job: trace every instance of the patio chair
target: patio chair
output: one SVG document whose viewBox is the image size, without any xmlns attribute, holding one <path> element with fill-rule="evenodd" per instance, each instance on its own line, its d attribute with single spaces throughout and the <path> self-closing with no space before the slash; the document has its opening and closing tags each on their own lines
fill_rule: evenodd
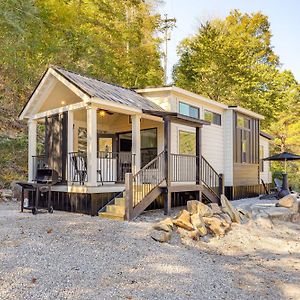
<svg viewBox="0 0 300 300">
<path fill-rule="evenodd" d="M 81 156 L 73 155 L 71 156 L 71 160 L 73 168 L 73 177 L 72 181 L 75 182 L 76 177 L 78 178 L 80 185 L 83 185 L 87 176 L 87 168 L 85 159 Z"/>
</svg>

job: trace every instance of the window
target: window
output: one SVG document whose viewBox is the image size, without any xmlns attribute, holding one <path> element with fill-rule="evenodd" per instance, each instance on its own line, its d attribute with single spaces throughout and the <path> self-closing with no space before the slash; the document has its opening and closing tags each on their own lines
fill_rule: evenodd
<svg viewBox="0 0 300 300">
<path fill-rule="evenodd" d="M 264 163 L 263 159 L 264 155 L 264 148 L 261 144 L 260 146 L 259 154 L 260 160 L 260 172 L 264 172 Z"/>
<path fill-rule="evenodd" d="M 182 154 L 189 154 L 194 155 L 196 152 L 196 137 L 195 133 L 191 132 L 181 131 L 179 131 L 179 153 Z"/>
<path fill-rule="evenodd" d="M 250 119 L 247 118 L 241 115 L 238 115 L 237 118 L 237 127 L 241 128 L 250 129 Z"/>
<path fill-rule="evenodd" d="M 236 114 L 235 120 L 236 126 L 235 124 L 234 145 L 234 159 L 235 163 L 259 164 L 259 147 L 258 143 L 259 139 L 259 120 L 255 119 L 252 119 L 241 114 Z"/>
<path fill-rule="evenodd" d="M 199 108 L 192 106 L 186 103 L 180 102 L 179 103 L 179 113 L 190 117 L 199 119 Z"/>
<path fill-rule="evenodd" d="M 204 112 L 204 119 L 207 121 L 211 122 L 213 124 L 221 126 L 221 114 L 216 113 L 206 110 Z"/>
</svg>

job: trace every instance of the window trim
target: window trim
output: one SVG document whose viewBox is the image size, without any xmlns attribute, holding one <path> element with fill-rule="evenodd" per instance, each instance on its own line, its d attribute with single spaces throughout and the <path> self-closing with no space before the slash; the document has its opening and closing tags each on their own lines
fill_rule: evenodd
<svg viewBox="0 0 300 300">
<path fill-rule="evenodd" d="M 196 106 L 190 104 L 182 101 L 179 101 L 178 106 L 178 112 L 183 115 L 188 116 L 195 119 L 200 119 L 200 108 Z M 189 108 L 189 115 L 184 114 L 180 112 L 180 105 L 182 104 L 187 105 Z M 196 118 L 192 116 L 191 117 L 190 108 L 193 108 L 197 110 L 198 112 L 198 117 Z"/>
<path fill-rule="evenodd" d="M 211 124 L 218 126 L 222 126 L 222 115 L 223 114 L 219 113 L 206 109 L 204 109 L 204 120 L 211 122 Z M 211 121 L 205 119 L 205 115 L 206 111 L 207 113 L 211 113 L 212 115 L 212 121 Z M 216 115 L 220 116 L 220 124 L 214 122 L 214 115 Z"/>
</svg>

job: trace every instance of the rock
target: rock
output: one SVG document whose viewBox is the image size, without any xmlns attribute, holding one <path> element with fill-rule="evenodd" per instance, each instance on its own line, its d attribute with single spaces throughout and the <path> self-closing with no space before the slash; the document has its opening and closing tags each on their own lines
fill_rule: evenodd
<svg viewBox="0 0 300 300">
<path fill-rule="evenodd" d="M 191 214 L 197 214 L 198 212 L 198 204 L 201 203 L 197 200 L 190 200 L 188 201 L 187 202 L 187 211 Z"/>
<path fill-rule="evenodd" d="M 212 210 L 213 214 L 220 214 L 222 213 L 221 209 L 217 203 L 210 203 L 209 206 Z"/>
<path fill-rule="evenodd" d="M 278 205 L 278 206 L 287 208 L 291 208 L 297 200 L 295 196 L 291 194 L 290 194 L 280 199 L 279 198 Z"/>
<path fill-rule="evenodd" d="M 167 232 L 160 230 L 153 230 L 151 234 L 151 238 L 156 241 L 163 243 L 165 242 L 169 242 L 171 239 L 171 232 Z"/>
<path fill-rule="evenodd" d="M 282 198 L 278 201 L 277 206 L 282 207 L 288 208 L 292 210 L 294 212 L 298 212 L 298 204 L 297 200 L 296 195 L 290 194 Z"/>
<path fill-rule="evenodd" d="M 167 232 L 169 232 L 173 230 L 173 222 L 171 218 L 167 218 L 153 225 L 153 228 L 157 230 L 161 230 Z"/>
<path fill-rule="evenodd" d="M 199 241 L 200 235 L 199 231 L 197 230 L 192 230 L 194 231 L 189 231 L 188 234 L 189 238 L 193 239 L 191 240 Z"/>
<path fill-rule="evenodd" d="M 203 217 L 211 217 L 213 216 L 213 212 L 211 208 L 208 206 L 200 202 L 198 204 L 198 213 Z"/>
<path fill-rule="evenodd" d="M 3 189 L 2 191 L 1 189 L 1 194 L 0 198 L 2 198 L 4 200 L 8 200 L 12 199 L 13 195 L 13 194 L 12 190 L 8 189 Z"/>
<path fill-rule="evenodd" d="M 218 215 L 222 218 L 230 225 L 232 224 L 232 221 L 230 217 L 227 213 L 222 213 Z"/>
<path fill-rule="evenodd" d="M 207 229 L 206 229 L 204 221 L 200 214 L 194 214 L 192 215 L 191 216 L 191 222 L 194 228 L 197 229 L 201 237 L 207 234 Z"/>
<path fill-rule="evenodd" d="M 253 218 L 252 217 L 252 212 L 242 208 L 237 208 L 237 211 L 244 216 L 249 219 Z"/>
<path fill-rule="evenodd" d="M 230 217 L 232 221 L 232 222 L 241 223 L 241 221 L 239 213 L 233 206 L 230 202 L 226 197 L 226 196 L 222 194 L 221 197 L 222 210 L 223 212 L 228 214 Z"/>
<path fill-rule="evenodd" d="M 190 221 L 190 213 L 186 210 L 182 210 L 179 215 L 174 221 L 173 219 L 173 224 L 177 225 L 175 226 L 181 227 L 188 230 L 193 231 L 194 229 L 194 228 Z"/>
<path fill-rule="evenodd" d="M 13 181 L 10 185 L 13 195 L 13 198 L 15 198 L 19 201 L 21 201 L 22 193 L 22 187 L 20 185 L 16 184 L 16 181 Z"/>
<path fill-rule="evenodd" d="M 267 214 L 269 219 L 272 220 L 278 220 L 288 222 L 290 222 L 294 214 L 295 213 L 291 211 L 291 209 L 283 207 L 272 207 L 265 209 L 263 212 Z"/>
<path fill-rule="evenodd" d="M 223 237 L 225 234 L 225 227 L 221 224 L 223 224 L 223 222 L 220 218 L 214 217 L 204 217 L 203 219 L 205 223 L 214 234 L 219 237 Z"/>
</svg>

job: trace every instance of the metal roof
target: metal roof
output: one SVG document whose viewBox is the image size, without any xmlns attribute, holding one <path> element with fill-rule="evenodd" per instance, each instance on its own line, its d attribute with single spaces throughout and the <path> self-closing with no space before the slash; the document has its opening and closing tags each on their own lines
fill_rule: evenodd
<svg viewBox="0 0 300 300">
<path fill-rule="evenodd" d="M 70 82 L 75 85 L 81 90 L 91 97 L 95 97 L 104 100 L 112 101 L 114 102 L 143 110 L 149 110 L 164 111 L 161 107 L 144 97 L 139 94 L 133 90 L 112 84 L 93 78 L 78 74 L 78 73 L 71 72 L 59 67 L 53 66 L 51 67 Z"/>
</svg>

